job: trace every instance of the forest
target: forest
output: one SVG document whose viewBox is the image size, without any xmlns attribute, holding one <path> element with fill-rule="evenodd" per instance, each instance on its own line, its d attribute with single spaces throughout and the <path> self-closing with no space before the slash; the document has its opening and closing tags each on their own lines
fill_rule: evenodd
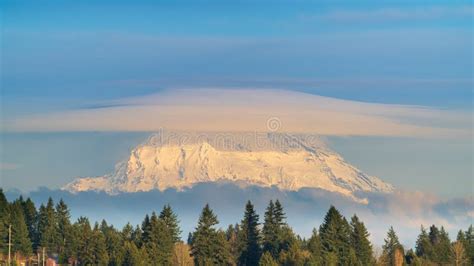
<svg viewBox="0 0 474 266">
<path fill-rule="evenodd" d="M 119 230 L 105 220 L 92 224 L 85 216 L 71 222 L 70 210 L 63 199 L 56 203 L 50 198 L 47 203 L 36 208 L 34 202 L 29 198 L 19 197 L 10 203 L 0 188 L 0 265 L 53 265 L 52 262 L 63 265 L 244 265 L 398 265 L 474 265 L 474 229 L 471 225 L 466 231 L 460 230 L 455 239 L 451 240 L 444 228 L 433 225 L 428 228 L 421 227 L 414 249 L 405 249 L 400 242 L 394 229 L 389 227 L 381 252 L 375 252 L 373 246 L 369 240 L 369 233 L 364 223 L 355 215 L 348 220 L 333 205 L 329 208 L 321 225 L 313 230 L 311 237 L 303 238 L 295 234 L 287 221 L 284 209 L 279 200 L 270 201 L 261 219 L 250 201 L 245 205 L 242 220 L 224 230 L 220 229 L 218 218 L 209 205 L 204 206 L 193 232 L 183 239 L 177 215 L 169 205 L 165 205 L 158 214 L 154 212 L 145 216 L 141 224 L 134 226 L 129 223 Z"/>
</svg>

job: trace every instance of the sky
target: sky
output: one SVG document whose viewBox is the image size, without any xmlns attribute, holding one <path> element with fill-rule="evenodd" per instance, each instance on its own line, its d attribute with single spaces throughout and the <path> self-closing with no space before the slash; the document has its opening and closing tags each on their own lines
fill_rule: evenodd
<svg viewBox="0 0 474 266">
<path fill-rule="evenodd" d="M 280 117 L 284 130 L 314 132 L 327 136 L 329 143 L 349 161 L 369 174 L 376 175 L 400 188 L 418 190 L 448 197 L 473 195 L 472 122 L 473 102 L 473 7 L 471 1 L 195 1 L 73 1 L 0 1 L 1 43 L 1 108 L 0 185 L 5 188 L 30 191 L 42 186 L 57 189 L 75 177 L 102 175 L 110 171 L 118 160 L 125 158 L 131 148 L 145 139 L 147 134 L 161 127 L 212 129 L 217 125 L 223 129 L 261 130 L 268 117 Z"/>
</svg>

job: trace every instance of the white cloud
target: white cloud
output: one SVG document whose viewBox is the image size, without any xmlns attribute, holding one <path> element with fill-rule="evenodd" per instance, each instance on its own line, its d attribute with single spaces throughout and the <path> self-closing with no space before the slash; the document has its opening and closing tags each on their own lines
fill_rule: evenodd
<svg viewBox="0 0 474 266">
<path fill-rule="evenodd" d="M 3 126 L 5 131 L 154 131 L 164 128 L 175 130 L 214 131 L 267 131 L 267 120 L 272 117 L 277 117 L 281 122 L 280 131 L 313 133 L 324 135 L 394 136 L 419 137 L 469 137 L 471 133 L 470 113 L 441 110 L 417 106 L 395 105 L 367 103 L 324 97 L 294 91 L 262 89 L 222 89 L 203 88 L 199 89 L 175 89 L 156 94 L 104 102 L 100 103 L 98 108 L 79 109 L 53 113 L 41 114 L 19 117 L 4 121 Z"/>
</svg>

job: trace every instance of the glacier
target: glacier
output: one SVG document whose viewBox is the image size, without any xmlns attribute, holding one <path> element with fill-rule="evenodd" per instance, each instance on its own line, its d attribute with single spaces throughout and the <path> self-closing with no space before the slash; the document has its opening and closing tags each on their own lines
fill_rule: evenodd
<svg viewBox="0 0 474 266">
<path fill-rule="evenodd" d="M 134 148 L 127 159 L 117 164 L 113 173 L 96 177 L 79 177 L 61 189 L 74 193 L 85 191 L 102 191 L 112 194 L 172 189 L 183 190 L 199 183 L 214 182 L 230 182 L 244 186 L 251 185 L 263 187 L 276 187 L 282 190 L 296 191 L 303 188 L 316 188 L 338 193 L 356 199 L 356 192 L 369 192 L 392 193 L 394 187 L 378 178 L 364 173 L 344 160 L 342 156 L 330 149 L 320 137 L 315 135 L 271 132 L 170 132 L 161 131 L 150 136 L 148 140 Z"/>
</svg>

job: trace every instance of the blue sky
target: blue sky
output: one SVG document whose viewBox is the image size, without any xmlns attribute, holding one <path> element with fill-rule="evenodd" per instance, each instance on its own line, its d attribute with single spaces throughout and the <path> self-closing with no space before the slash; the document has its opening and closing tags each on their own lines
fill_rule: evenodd
<svg viewBox="0 0 474 266">
<path fill-rule="evenodd" d="M 472 27 L 474 10 L 471 1 L 192 1 L 33 1 L 1 1 L 1 120 L 12 120 L 33 114 L 54 113 L 94 108 L 112 100 L 152 94 L 179 87 L 213 87 L 232 88 L 239 87 L 278 88 L 356 101 L 389 104 L 426 106 L 441 110 L 472 112 L 473 64 L 473 44 Z M 402 187 L 431 191 L 444 195 L 472 194 L 472 140 L 432 139 L 415 146 L 416 139 L 392 138 L 385 142 L 373 136 L 357 138 L 343 139 L 334 144 L 341 153 L 370 174 L 375 174 Z M 41 184 L 55 188 L 76 175 L 101 175 L 114 165 L 77 163 L 81 156 L 73 156 L 54 170 L 46 167 L 38 173 L 38 167 L 54 164 L 56 156 L 68 158 L 69 147 L 79 149 L 77 143 L 95 143 L 103 135 L 90 133 L 87 141 L 71 132 L 59 146 L 54 133 L 2 133 L 2 161 L 7 167 L 1 171 L 3 187 L 31 189 Z M 96 145 L 97 149 L 108 151 L 107 155 L 89 150 L 88 154 L 100 154 L 114 159 L 127 151 L 139 138 L 134 135 L 129 144 L 118 149 L 112 141 Z M 399 156 L 379 156 L 388 153 L 382 149 L 371 148 L 372 155 L 361 158 L 357 151 L 375 143 L 384 143 Z M 410 166 L 403 155 L 405 151 L 418 156 L 409 158 L 417 163 Z M 447 188 L 446 176 L 450 173 L 458 182 Z M 42 150 L 41 163 L 35 162 L 31 154 Z M 448 159 L 461 156 L 463 160 L 443 161 L 443 151 Z M 37 181 L 25 181 L 37 173 Z M 56 147 L 49 154 L 46 147 Z M 472 122 L 463 126 L 472 129 Z M 124 138 L 113 136 L 117 141 Z"/>
</svg>

